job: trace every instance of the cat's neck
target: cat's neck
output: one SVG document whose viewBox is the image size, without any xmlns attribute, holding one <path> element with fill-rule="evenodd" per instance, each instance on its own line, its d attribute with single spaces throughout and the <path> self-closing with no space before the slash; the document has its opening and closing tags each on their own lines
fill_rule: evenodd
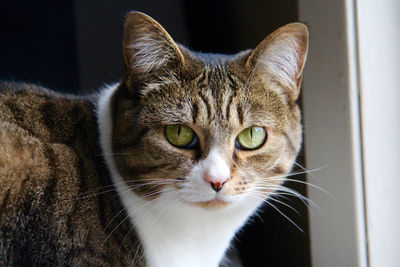
<svg viewBox="0 0 400 267">
<path fill-rule="evenodd" d="M 249 215 L 249 207 L 244 206 L 232 208 L 228 210 L 205 210 L 204 208 L 196 207 L 171 199 L 156 201 L 153 203 L 149 203 L 134 195 L 124 196 L 124 204 L 129 207 L 128 212 L 142 239 L 146 256 L 150 266 L 217 266 L 229 245 L 235 233 L 244 223 Z"/>
<path fill-rule="evenodd" d="M 245 222 L 259 203 L 251 200 L 243 201 L 225 209 L 206 209 L 183 203 L 177 199 L 172 197 L 161 198 L 153 201 L 144 200 L 131 191 L 126 190 L 126 185 L 116 168 L 112 156 L 111 142 L 112 126 L 110 105 L 112 96 L 118 85 L 116 84 L 103 90 L 98 102 L 98 116 L 101 144 L 106 163 L 110 171 L 115 186 L 135 228 L 141 239 L 146 259 L 149 266 L 172 266 L 176 267 L 183 266 L 217 266 L 229 245 L 235 233 Z"/>
</svg>

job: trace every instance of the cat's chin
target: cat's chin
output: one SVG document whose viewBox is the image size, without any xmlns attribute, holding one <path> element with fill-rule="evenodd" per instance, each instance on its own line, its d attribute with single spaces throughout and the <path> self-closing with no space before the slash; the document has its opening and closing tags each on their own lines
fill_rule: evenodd
<svg viewBox="0 0 400 267">
<path fill-rule="evenodd" d="M 207 209 L 222 209 L 232 205 L 232 202 L 229 202 L 221 200 L 217 198 L 215 198 L 209 201 L 195 202 L 190 202 L 190 204 L 196 206 Z"/>
<path fill-rule="evenodd" d="M 200 207 L 206 209 L 222 209 L 237 205 L 235 204 L 243 201 L 244 195 L 235 195 L 233 196 L 221 194 L 213 194 L 215 195 L 201 196 L 197 196 L 193 195 L 189 198 L 184 198 L 182 201 L 187 204 L 193 206 Z"/>
</svg>

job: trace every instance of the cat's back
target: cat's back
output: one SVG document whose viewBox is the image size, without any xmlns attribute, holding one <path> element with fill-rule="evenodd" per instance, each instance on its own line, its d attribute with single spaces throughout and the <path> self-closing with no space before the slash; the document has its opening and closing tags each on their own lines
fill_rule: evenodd
<svg viewBox="0 0 400 267">
<path fill-rule="evenodd" d="M 82 123 L 82 119 L 93 124 L 88 127 L 95 126 L 95 120 L 93 114 L 93 104 L 87 99 L 69 95 L 60 94 L 42 87 L 30 84 L 10 82 L 0 82 L 0 122 L 10 127 L 24 131 L 24 134 L 42 140 L 43 142 L 60 143 L 65 143 L 69 141 L 77 128 L 77 124 Z M 19 131 L 15 134 L 23 134 Z M 2 127 L 3 130 L 8 127 Z"/>
<path fill-rule="evenodd" d="M 21 186 L 28 188 L 30 177 L 34 184 L 43 183 L 47 178 L 55 176 L 50 173 L 58 161 L 57 155 L 63 155 L 63 166 L 57 166 L 66 168 L 67 165 L 73 165 L 76 160 L 78 150 L 73 149 L 90 138 L 82 135 L 93 133 L 91 137 L 95 138 L 96 126 L 89 101 L 59 94 L 44 88 L 29 84 L 0 82 L 0 204 L 7 205 L 4 199 L 12 195 L 10 191 Z"/>
<path fill-rule="evenodd" d="M 59 94 L 35 85 L 16 83 L 0 83 L 0 266 L 24 266 L 86 265 L 85 264 L 101 266 L 120 265 L 128 259 L 120 252 L 120 245 L 112 236 L 107 239 L 109 233 L 104 231 L 105 225 L 121 209 L 118 199 L 107 194 L 98 194 L 96 190 L 104 187 L 111 189 L 107 174 L 102 165 L 101 151 L 99 147 L 98 134 L 94 105 L 91 100 L 86 98 Z M 115 251 L 111 256 L 105 257 L 105 251 Z M 107 230 L 114 229 L 115 225 L 110 225 Z M 124 246 L 133 244 L 128 241 Z"/>
</svg>

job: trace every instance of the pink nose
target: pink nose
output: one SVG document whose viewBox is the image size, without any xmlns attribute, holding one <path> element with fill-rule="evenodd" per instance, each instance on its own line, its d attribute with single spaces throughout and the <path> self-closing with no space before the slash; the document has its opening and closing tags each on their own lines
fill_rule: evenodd
<svg viewBox="0 0 400 267">
<path fill-rule="evenodd" d="M 213 176 L 206 173 L 204 177 L 204 180 L 211 185 L 212 188 L 217 192 L 219 192 L 222 188 L 225 183 L 226 183 L 228 179 L 229 181 L 229 177 L 219 176 Z"/>
</svg>

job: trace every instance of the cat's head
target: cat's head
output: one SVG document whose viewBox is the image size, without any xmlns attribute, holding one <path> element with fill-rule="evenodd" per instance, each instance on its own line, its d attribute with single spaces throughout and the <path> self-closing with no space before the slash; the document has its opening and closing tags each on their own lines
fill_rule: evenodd
<svg viewBox="0 0 400 267">
<path fill-rule="evenodd" d="M 306 26 L 300 23 L 294 23 L 281 27 L 263 40 L 256 48 L 230 56 L 198 53 L 193 52 L 174 42 L 168 33 L 153 19 L 141 13 L 131 12 L 125 21 L 123 48 L 125 63 L 124 79 L 112 98 L 112 118 L 113 122 L 112 147 L 114 160 L 119 173 L 133 192 L 144 198 L 174 198 L 186 203 L 207 208 L 228 206 L 250 197 L 263 199 L 278 188 L 291 168 L 301 144 L 301 134 L 300 113 L 296 101 L 299 95 L 302 72 L 307 54 L 308 34 Z"/>
</svg>

